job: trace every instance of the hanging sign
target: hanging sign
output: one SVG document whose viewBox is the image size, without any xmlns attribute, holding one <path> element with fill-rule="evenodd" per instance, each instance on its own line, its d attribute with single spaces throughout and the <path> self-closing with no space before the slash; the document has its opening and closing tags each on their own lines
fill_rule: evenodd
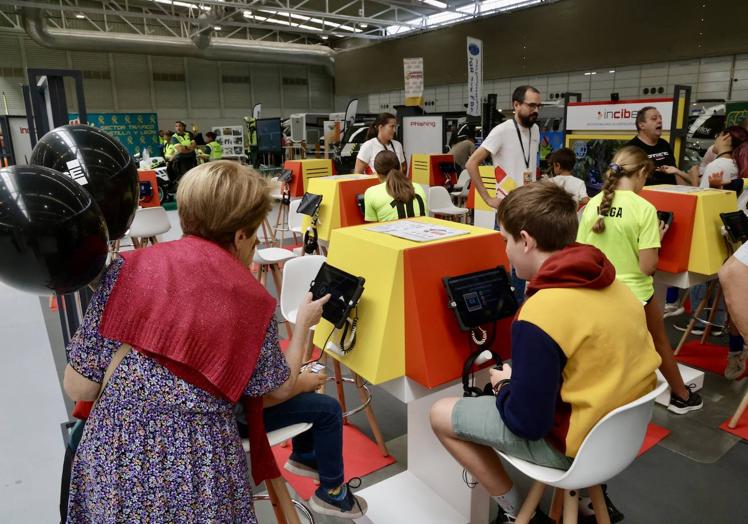
<svg viewBox="0 0 748 524">
<path fill-rule="evenodd" d="M 404 80 L 405 106 L 421 106 L 423 103 L 424 78 L 423 71 L 423 58 L 407 58 L 403 59 L 404 69 Z"/>
<path fill-rule="evenodd" d="M 467 115 L 476 116 L 481 116 L 482 112 L 482 67 L 483 63 L 482 56 L 482 41 L 471 37 L 467 37 L 467 60 L 468 82 L 467 107 Z"/>
</svg>

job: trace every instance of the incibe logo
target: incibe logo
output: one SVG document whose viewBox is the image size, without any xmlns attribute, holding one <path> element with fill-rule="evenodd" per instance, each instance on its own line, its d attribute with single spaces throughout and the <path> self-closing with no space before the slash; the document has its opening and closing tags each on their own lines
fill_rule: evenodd
<svg viewBox="0 0 748 524">
<path fill-rule="evenodd" d="M 623 108 L 623 109 L 603 111 L 597 111 L 597 120 L 618 120 L 635 119 L 638 112 L 638 110 L 631 110 Z"/>
</svg>

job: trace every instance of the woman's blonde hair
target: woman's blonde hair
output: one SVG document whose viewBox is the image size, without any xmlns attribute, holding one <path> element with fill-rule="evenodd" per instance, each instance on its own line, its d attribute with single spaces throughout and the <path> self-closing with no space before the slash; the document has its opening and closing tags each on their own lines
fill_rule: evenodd
<svg viewBox="0 0 748 524">
<path fill-rule="evenodd" d="M 618 181 L 622 178 L 634 176 L 644 169 L 647 177 L 653 172 L 655 165 L 648 157 L 645 151 L 636 146 L 625 146 L 617 151 L 606 173 L 606 178 L 602 189 L 603 195 L 602 200 L 598 209 L 598 217 L 592 227 L 593 232 L 597 233 L 601 233 L 605 231 L 605 226 L 604 217 L 608 215 L 612 205 Z"/>
<path fill-rule="evenodd" d="M 212 241 L 226 249 L 233 243 L 235 233 L 240 230 L 251 236 L 256 231 L 269 212 L 272 206 L 269 184 L 253 169 L 235 162 L 225 160 L 206 163 L 192 169 L 180 181 L 177 193 L 178 210 L 182 229 L 185 235 L 193 235 Z"/>
<path fill-rule="evenodd" d="M 406 203 L 410 202 L 415 196 L 415 190 L 413 184 L 401 170 L 401 165 L 397 156 L 393 151 L 385 150 L 378 153 L 374 159 L 374 171 L 381 177 L 386 177 L 386 188 L 388 194 L 398 201 Z"/>
</svg>

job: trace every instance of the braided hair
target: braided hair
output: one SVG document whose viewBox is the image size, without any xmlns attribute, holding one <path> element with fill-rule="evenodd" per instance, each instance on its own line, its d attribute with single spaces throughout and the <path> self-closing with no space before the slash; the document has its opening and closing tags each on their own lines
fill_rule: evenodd
<svg viewBox="0 0 748 524">
<path fill-rule="evenodd" d="M 605 232 L 605 223 L 604 219 L 608 214 L 611 208 L 615 195 L 615 191 L 621 178 L 630 177 L 635 175 L 645 168 L 648 177 L 654 169 L 654 164 L 648 157 L 645 151 L 636 146 L 625 146 L 617 151 L 605 175 L 606 178 L 602 190 L 603 196 L 600 204 L 598 208 L 598 217 L 592 227 L 592 231 L 599 234 Z"/>
</svg>

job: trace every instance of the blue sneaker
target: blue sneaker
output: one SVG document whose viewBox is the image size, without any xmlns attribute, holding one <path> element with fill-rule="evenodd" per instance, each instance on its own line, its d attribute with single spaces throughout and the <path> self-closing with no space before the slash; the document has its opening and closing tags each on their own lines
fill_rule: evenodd
<svg viewBox="0 0 748 524">
<path fill-rule="evenodd" d="M 327 490 L 321 487 L 317 489 L 311 498 L 309 504 L 312 510 L 319 514 L 342 518 L 353 519 L 361 518 L 367 512 L 367 503 L 362 497 L 354 495 L 350 489 L 349 484 L 354 481 L 358 481 L 357 487 L 361 483 L 360 479 L 356 478 L 343 485 L 338 496 L 333 496 L 329 494 Z"/>
</svg>

